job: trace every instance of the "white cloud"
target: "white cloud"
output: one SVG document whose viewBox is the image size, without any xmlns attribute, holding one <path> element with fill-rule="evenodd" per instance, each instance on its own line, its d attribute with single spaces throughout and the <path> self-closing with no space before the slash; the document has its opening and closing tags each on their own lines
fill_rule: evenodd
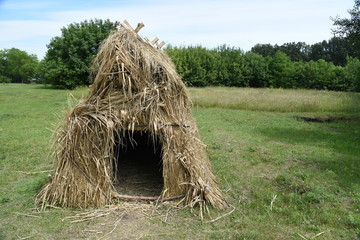
<svg viewBox="0 0 360 240">
<path fill-rule="evenodd" d="M 0 28 L 3 34 L 1 34 L 0 38 L 0 42 L 9 41 L 23 40 L 29 38 L 40 37 L 44 36 L 45 37 L 58 35 L 60 33 L 61 23 L 57 22 L 48 21 L 42 20 L 36 20 L 32 21 L 24 20 L 19 21 L 0 21 Z"/>
<path fill-rule="evenodd" d="M 257 43 L 279 43 L 303 41 L 309 44 L 329 39 L 331 35 L 332 22 L 329 17 L 338 15 L 346 16 L 346 10 L 352 7 L 354 1 L 350 0 L 339 1 L 335 0 L 305 0 L 301 1 L 291 0 L 275 0 L 271 1 L 259 0 L 206 0 L 193 1 L 195 0 L 171 1 L 158 0 L 150 3 L 146 1 L 136 1 L 126 4 L 119 3 L 110 5 L 103 1 L 99 1 L 99 7 L 80 10 L 59 11 L 55 9 L 41 13 L 44 20 L 10 21 L 0 21 L 0 49 L 5 45 L 12 44 L 16 47 L 17 41 L 22 41 L 22 47 L 27 38 L 42 38 L 48 41 L 53 37 L 60 35 L 60 29 L 68 24 L 96 18 L 120 21 L 127 19 L 134 27 L 139 22 L 144 22 L 146 26 L 139 34 L 152 38 L 156 36 L 169 43 L 177 45 L 200 44 L 207 47 L 215 47 L 221 44 L 227 44 L 248 50 Z M 45 45 L 41 51 L 35 53 L 41 58 L 47 49 Z M 35 1 L 35 5 L 39 3 Z"/>
</svg>

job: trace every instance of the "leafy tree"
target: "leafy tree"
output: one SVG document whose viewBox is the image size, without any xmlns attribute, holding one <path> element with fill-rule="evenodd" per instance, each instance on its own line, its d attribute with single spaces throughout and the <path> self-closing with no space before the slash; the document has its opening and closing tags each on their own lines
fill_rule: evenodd
<svg viewBox="0 0 360 240">
<path fill-rule="evenodd" d="M 287 55 L 293 61 L 309 61 L 311 60 L 316 61 L 322 59 L 328 62 L 332 62 L 336 65 L 345 66 L 347 56 L 354 56 L 354 48 L 351 43 L 345 38 L 334 37 L 327 41 L 323 41 L 312 45 L 308 45 L 303 42 L 297 42 L 285 43 L 281 46 L 275 45 L 273 46 L 269 44 L 256 44 L 251 50 L 251 52 L 259 54 L 265 57 L 274 57 L 277 51 L 279 50 Z"/>
<path fill-rule="evenodd" d="M 328 49 L 329 49 L 328 43 L 325 39 L 324 41 L 317 43 L 314 44 L 310 46 L 309 56 L 309 60 L 317 61 L 318 60 L 323 59 L 326 61 L 331 61 L 331 57 Z"/>
<path fill-rule="evenodd" d="M 339 35 L 340 37 L 344 37 L 348 39 L 353 45 L 356 51 L 356 56 L 360 57 L 360 0 L 355 0 L 355 3 L 353 9 L 347 11 L 350 15 L 350 18 L 341 18 L 338 16 L 333 19 L 334 23 L 334 25 L 338 27 L 337 28 L 333 30 L 335 34 Z"/>
<path fill-rule="evenodd" d="M 336 66 L 332 63 L 327 62 L 321 59 L 317 61 L 301 62 L 295 62 L 292 77 L 296 84 L 295 86 L 296 88 L 319 89 L 319 90 L 324 89 L 342 91 L 346 91 L 349 89 L 349 85 L 345 76 L 344 68 L 340 66 Z"/>
<path fill-rule="evenodd" d="M 89 85 L 89 68 L 96 54 L 101 43 L 109 34 L 113 30 L 115 30 L 119 23 L 108 20 L 96 20 L 85 21 L 80 23 L 73 23 L 61 29 L 62 35 L 59 37 L 54 37 L 47 46 L 48 50 L 40 66 L 40 73 L 44 82 L 59 87 L 71 89 L 81 85 Z"/>
<path fill-rule="evenodd" d="M 330 58 L 328 61 L 333 63 L 336 65 L 341 66 L 345 66 L 347 59 L 348 56 L 354 56 L 355 54 L 355 50 L 351 43 L 348 39 L 336 37 L 332 37 L 328 42 L 327 51 Z M 325 61 L 328 59 L 324 59 Z"/>
<path fill-rule="evenodd" d="M 215 50 L 209 50 L 201 46 L 175 47 L 170 45 L 165 48 L 165 52 L 169 55 L 176 66 L 179 74 L 182 78 L 186 85 L 190 86 L 194 86 L 203 87 L 209 85 L 217 85 L 217 70 L 216 63 L 218 62 L 217 58 L 217 54 Z"/>
<path fill-rule="evenodd" d="M 317 89 L 328 89 L 331 84 L 331 82 L 333 78 L 333 71 L 332 71 L 334 66 L 333 64 L 325 61 L 326 60 L 321 59 L 315 62 L 314 63 L 314 69 L 313 76 L 310 82 L 310 87 L 308 88 Z"/>
<path fill-rule="evenodd" d="M 20 50 L 15 48 L 0 50 L 0 82 L 26 83 L 30 82 L 35 78 L 38 61 L 37 56 L 29 54 L 25 51 Z"/>
<path fill-rule="evenodd" d="M 346 78 L 348 82 L 349 90 L 352 91 L 360 92 L 360 61 L 358 58 L 354 58 L 350 57 L 347 60 L 347 65 L 346 63 L 345 70 Z"/>
<path fill-rule="evenodd" d="M 331 78 L 327 87 L 327 89 L 337 91 L 353 91 L 350 89 L 351 85 L 348 79 L 346 77 L 346 75 L 345 68 L 341 66 L 332 66 L 332 70 Z"/>
<path fill-rule="evenodd" d="M 255 46 L 251 48 L 251 52 L 261 55 L 264 57 L 274 57 L 277 51 L 279 50 L 277 45 L 273 46 L 270 44 L 256 44 Z"/>
<path fill-rule="evenodd" d="M 218 86 L 255 87 L 294 88 L 319 89 L 324 89 L 340 91 L 360 91 L 360 61 L 356 58 L 348 57 L 347 62 L 345 67 L 336 65 L 330 60 L 334 59 L 338 56 L 339 61 L 349 53 L 345 40 L 338 38 L 333 39 L 309 46 L 302 43 L 298 44 L 285 44 L 276 48 L 294 49 L 294 53 L 300 54 L 304 53 L 308 58 L 319 58 L 315 60 L 306 61 L 302 60 L 298 61 L 292 61 L 288 55 L 279 50 L 272 56 L 263 57 L 262 55 L 251 52 L 243 53 L 240 49 L 223 45 L 215 49 L 209 49 L 199 46 L 177 47 L 168 46 L 165 50 L 172 59 L 175 64 L 180 75 L 185 83 L 189 86 Z M 323 59 L 329 59 L 329 62 Z"/>
<path fill-rule="evenodd" d="M 340 66 L 345 66 L 347 57 L 350 56 L 354 56 L 354 51 L 353 47 L 350 42 L 346 39 L 345 38 L 333 37 L 328 41 L 324 41 L 317 43 L 314 44 L 310 46 L 309 56 L 309 60 L 317 61 L 318 60 L 322 59 L 328 62 L 333 62 L 335 65 Z"/>
<path fill-rule="evenodd" d="M 271 44 L 256 44 L 251 50 L 251 52 L 259 54 L 263 56 L 264 57 L 274 57 L 277 52 L 279 50 L 287 55 L 293 61 L 306 61 L 308 58 L 310 47 L 310 46 L 303 42 L 297 42 L 299 43 L 292 42 L 290 43 L 285 43 L 279 47 L 276 43 L 273 47 Z"/>
<path fill-rule="evenodd" d="M 0 83 L 10 83 L 11 81 L 11 80 L 7 75 L 7 61 L 5 52 L 2 50 L 0 50 Z"/>
<path fill-rule="evenodd" d="M 308 59 L 308 53 L 310 48 L 305 42 L 301 42 L 295 43 L 296 42 L 292 42 L 290 43 L 286 43 L 277 48 L 284 53 L 289 57 L 290 57 L 291 61 L 307 61 Z"/>
<path fill-rule="evenodd" d="M 294 87 L 293 79 L 291 77 L 293 69 L 293 65 L 289 57 L 284 53 L 278 50 L 274 57 L 269 59 L 269 64 L 270 74 L 269 79 L 270 87 L 280 88 L 290 88 Z"/>
<path fill-rule="evenodd" d="M 218 76 L 220 85 L 227 86 L 245 87 L 249 86 L 249 84 L 245 77 L 245 67 L 243 55 L 244 54 L 242 50 L 238 48 L 230 47 L 226 45 L 222 45 L 217 48 L 217 52 L 219 57 L 219 61 L 217 65 L 218 69 Z"/>
<path fill-rule="evenodd" d="M 308 62 L 299 61 L 293 63 L 294 70 L 292 74 L 292 78 L 295 83 L 293 87 L 296 88 L 308 88 L 308 81 L 310 76 L 311 78 L 311 72 L 308 71 Z"/>
<path fill-rule="evenodd" d="M 246 77 L 248 84 L 249 82 L 249 87 L 257 87 L 255 88 L 264 87 L 268 87 L 269 83 L 268 82 L 269 71 L 268 62 L 264 57 L 258 54 L 251 52 L 247 52 L 244 56 L 244 62 L 246 69 L 245 77 Z"/>
</svg>

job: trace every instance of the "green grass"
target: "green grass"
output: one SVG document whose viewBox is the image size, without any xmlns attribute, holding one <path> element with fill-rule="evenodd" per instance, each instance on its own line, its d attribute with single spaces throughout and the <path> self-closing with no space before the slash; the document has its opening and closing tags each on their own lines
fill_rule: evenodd
<svg viewBox="0 0 360 240">
<path fill-rule="evenodd" d="M 53 169 L 50 153 L 52 132 L 63 117 L 68 105 L 76 102 L 69 94 L 79 99 L 88 89 L 82 88 L 71 92 L 44 88 L 38 85 L 0 85 L 0 239 L 16 239 L 29 237 L 29 239 L 97 239 L 113 230 L 108 239 L 275 239 L 356 239 L 360 236 L 360 94 L 322 91 L 263 89 L 210 88 L 189 90 L 195 105 L 193 110 L 203 141 L 207 144 L 214 171 L 227 199 L 236 208 L 233 213 L 213 223 L 203 222 L 187 210 L 173 210 L 168 212 L 167 208 L 143 215 L 129 211 L 114 229 L 119 213 L 84 223 L 71 223 L 61 219 L 85 210 L 65 209 L 53 209 L 43 213 L 33 211 L 34 195 L 46 180 L 49 172 L 39 172 Z M 295 116 L 342 116 L 350 118 L 327 123 L 298 121 Z M 223 211 L 211 209 L 210 213 L 213 218 L 225 214 L 231 209 Z"/>
<path fill-rule="evenodd" d="M 232 88 L 208 87 L 206 88 L 190 88 L 193 102 L 195 106 L 210 108 L 220 108 L 244 110 L 266 111 L 287 112 L 343 112 L 360 111 L 360 93 L 352 93 L 310 90 L 278 89 Z"/>
</svg>

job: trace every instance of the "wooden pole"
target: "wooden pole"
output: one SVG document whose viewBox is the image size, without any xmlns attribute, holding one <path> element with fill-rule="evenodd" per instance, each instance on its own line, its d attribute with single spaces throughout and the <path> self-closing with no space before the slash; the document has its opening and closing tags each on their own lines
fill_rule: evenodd
<svg viewBox="0 0 360 240">
<path fill-rule="evenodd" d="M 129 23 L 125 20 L 124 20 L 122 24 L 123 26 L 133 31 L 134 31 L 134 30 Z"/>
<path fill-rule="evenodd" d="M 156 46 L 160 49 L 165 45 L 165 42 L 163 40 L 161 43 Z"/>
<path fill-rule="evenodd" d="M 156 36 L 155 39 L 151 41 L 152 46 L 153 45 L 159 41 L 157 40 L 159 40 Z"/>
<path fill-rule="evenodd" d="M 164 198 L 160 198 L 160 196 L 133 196 L 127 195 L 115 194 L 114 197 L 120 199 L 127 200 L 131 200 L 154 201 L 158 200 L 160 202 L 168 201 L 177 199 L 181 198 L 185 196 L 184 194 L 170 197 Z"/>
<path fill-rule="evenodd" d="M 143 23 L 138 23 L 138 24 L 135 30 L 134 30 L 137 34 L 145 25 Z"/>
</svg>

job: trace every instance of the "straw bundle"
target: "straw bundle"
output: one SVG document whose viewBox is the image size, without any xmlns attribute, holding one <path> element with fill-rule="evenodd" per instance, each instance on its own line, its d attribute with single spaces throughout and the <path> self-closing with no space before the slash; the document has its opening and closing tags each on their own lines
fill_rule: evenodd
<svg viewBox="0 0 360 240">
<path fill-rule="evenodd" d="M 164 52 L 145 41 L 129 25 L 123 24 L 118 31 L 112 33 L 103 43 L 94 61 L 93 68 L 94 82 L 87 97 L 79 102 L 66 117 L 63 125 L 57 135 L 55 159 L 56 171 L 37 196 L 37 203 L 44 207 L 48 205 L 59 205 L 65 207 L 78 207 L 101 206 L 115 202 L 118 194 L 114 186 L 117 165 L 115 150 L 115 142 L 125 140 L 126 134 L 137 131 L 147 131 L 153 139 L 161 142 L 163 188 L 159 199 L 164 199 L 182 195 L 181 202 L 192 207 L 199 204 L 201 208 L 206 204 L 221 208 L 225 203 L 214 176 L 203 144 L 199 139 L 199 135 L 194 120 L 191 115 L 191 103 L 184 85 L 177 73 L 174 64 Z"/>
</svg>

